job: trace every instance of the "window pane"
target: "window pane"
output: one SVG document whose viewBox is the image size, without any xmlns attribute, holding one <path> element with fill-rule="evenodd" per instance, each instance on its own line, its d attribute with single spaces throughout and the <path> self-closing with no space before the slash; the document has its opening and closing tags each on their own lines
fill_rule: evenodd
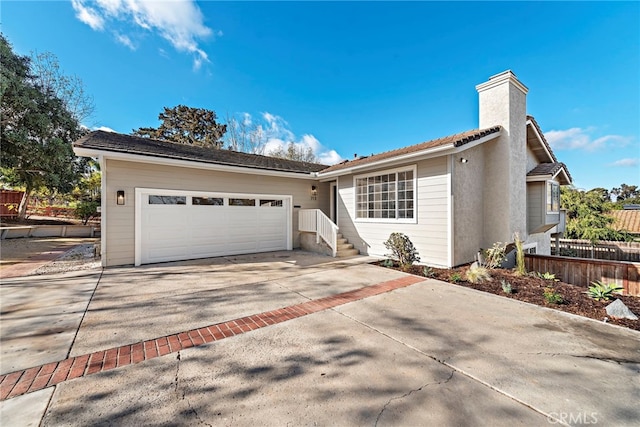
<svg viewBox="0 0 640 427">
<path fill-rule="evenodd" d="M 232 206 L 255 206 L 255 199 L 248 199 L 234 198 L 230 198 L 229 201 L 229 205 Z"/>
<path fill-rule="evenodd" d="M 198 197 L 192 197 L 192 204 L 195 205 L 204 205 L 221 206 L 225 203 L 223 203 L 223 198 Z"/>
<path fill-rule="evenodd" d="M 186 205 L 186 196 L 171 196 L 153 195 L 149 195 L 149 204 L 177 205 Z"/>
<path fill-rule="evenodd" d="M 283 200 L 273 199 L 261 199 L 260 202 L 260 206 L 263 207 L 283 207 Z"/>
</svg>

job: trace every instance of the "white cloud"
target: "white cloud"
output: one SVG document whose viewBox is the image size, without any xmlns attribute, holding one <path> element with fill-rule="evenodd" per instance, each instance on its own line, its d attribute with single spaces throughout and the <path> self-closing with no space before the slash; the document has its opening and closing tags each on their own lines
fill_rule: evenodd
<svg viewBox="0 0 640 427">
<path fill-rule="evenodd" d="M 136 50 L 136 47 L 132 41 L 127 35 L 116 33 L 114 33 L 116 40 L 122 44 L 128 47 L 132 50 Z"/>
<path fill-rule="evenodd" d="M 640 160 L 637 158 L 624 158 L 611 163 L 606 166 L 619 167 L 636 167 L 640 164 Z"/>
<path fill-rule="evenodd" d="M 289 128 L 289 124 L 281 117 L 267 112 L 261 113 L 262 119 L 262 123 L 256 123 L 251 115 L 247 113 L 242 113 L 241 116 L 244 124 L 249 127 L 253 125 L 262 137 L 263 143 L 262 152 L 267 154 L 273 151 L 285 150 L 291 142 L 301 151 L 305 151 L 310 148 L 318 159 L 319 163 L 330 165 L 341 162 L 343 159 L 335 150 L 329 149 L 321 144 L 319 140 L 312 134 L 305 134 L 298 138 Z"/>
<path fill-rule="evenodd" d="M 92 129 L 95 130 L 99 130 L 108 132 L 117 133 L 116 131 L 111 128 L 104 126 L 99 126 L 101 127 L 96 127 Z"/>
<path fill-rule="evenodd" d="M 83 2 L 83 0 L 72 0 L 72 6 L 76 13 L 76 17 L 82 22 L 90 26 L 94 30 L 102 30 L 104 27 L 104 20 L 96 10 L 90 7 L 86 7 Z"/>
<path fill-rule="evenodd" d="M 155 32 L 171 43 L 177 51 L 191 53 L 194 57 L 194 69 L 199 69 L 203 62 L 208 62 L 208 56 L 204 50 L 199 47 L 198 40 L 211 36 L 214 32 L 204 24 L 204 16 L 194 0 L 97 0 L 89 4 L 89 0 L 72 0 L 72 5 L 76 13 L 77 18 L 95 30 L 102 30 L 107 26 L 107 21 L 123 23 L 133 28 L 137 27 L 146 31 Z M 115 34 L 118 41 L 130 47 L 134 45 L 129 35 L 124 35 L 121 31 Z M 219 30 L 216 35 L 222 34 Z"/>
<path fill-rule="evenodd" d="M 591 135 L 595 130 L 595 128 L 589 128 L 585 129 L 576 127 L 564 130 L 553 130 L 549 131 L 544 134 L 551 147 L 555 150 L 580 150 L 593 151 L 610 146 L 625 146 L 631 139 L 618 135 L 606 135 L 601 137 L 595 138 Z"/>
</svg>

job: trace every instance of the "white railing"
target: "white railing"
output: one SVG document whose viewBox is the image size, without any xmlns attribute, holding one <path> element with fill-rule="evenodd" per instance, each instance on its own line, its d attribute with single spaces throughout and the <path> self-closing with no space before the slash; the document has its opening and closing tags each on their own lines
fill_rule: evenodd
<svg viewBox="0 0 640 427">
<path fill-rule="evenodd" d="M 337 242 L 338 226 L 319 209 L 304 209 L 299 211 L 299 231 L 312 232 L 316 232 L 316 242 L 319 243 L 321 237 L 331 249 L 334 257 L 337 255 Z"/>
</svg>

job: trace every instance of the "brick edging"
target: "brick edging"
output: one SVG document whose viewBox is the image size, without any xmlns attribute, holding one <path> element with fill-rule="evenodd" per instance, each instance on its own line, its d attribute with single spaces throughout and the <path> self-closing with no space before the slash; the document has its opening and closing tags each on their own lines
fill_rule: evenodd
<svg viewBox="0 0 640 427">
<path fill-rule="evenodd" d="M 136 343 L 68 358 L 63 360 L 5 374 L 0 376 L 0 401 L 47 388 L 69 380 L 134 364 L 189 348 L 220 340 L 274 324 L 280 323 L 320 311 L 408 286 L 426 280 L 417 276 L 406 276 L 401 278 L 354 290 L 232 320 Z"/>
</svg>

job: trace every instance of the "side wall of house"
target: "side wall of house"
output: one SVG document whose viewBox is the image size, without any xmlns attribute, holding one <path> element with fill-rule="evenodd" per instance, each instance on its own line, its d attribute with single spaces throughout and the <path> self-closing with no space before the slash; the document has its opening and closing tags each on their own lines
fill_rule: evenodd
<svg viewBox="0 0 640 427">
<path fill-rule="evenodd" d="M 401 232 L 408 236 L 418 251 L 422 263 L 437 266 L 449 266 L 449 197 L 450 191 L 449 186 L 448 157 L 440 157 L 402 166 L 416 165 L 416 223 L 358 221 L 356 217 L 355 200 L 354 175 L 340 176 L 338 180 L 338 225 L 342 234 L 363 254 L 378 256 L 384 256 L 389 252 L 383 244 L 392 232 Z M 380 168 L 379 173 L 396 167 L 388 168 Z"/>
<path fill-rule="evenodd" d="M 298 179 L 249 174 L 223 172 L 201 169 L 106 159 L 106 183 L 103 206 L 103 215 L 106 221 L 102 232 L 106 239 L 102 254 L 104 266 L 125 265 L 134 264 L 135 188 L 149 188 L 229 193 L 292 195 L 294 204 L 292 227 L 293 247 L 299 247 L 298 218 L 298 206 L 303 209 L 310 208 L 321 208 L 325 213 L 329 213 L 329 189 L 328 184 L 302 178 Z M 116 194 L 117 190 L 125 190 L 126 202 L 124 206 L 116 206 Z M 311 200 L 311 185 L 316 185 L 318 189 L 317 200 Z"/>
<path fill-rule="evenodd" d="M 473 261 L 480 248 L 488 248 L 489 243 L 483 241 L 484 235 L 484 206 L 487 190 L 484 179 L 485 157 L 483 144 L 475 147 L 453 156 L 452 166 L 453 210 L 453 233 L 454 259 L 453 265 L 458 265 Z M 462 163 L 463 158 L 468 161 Z"/>
</svg>

